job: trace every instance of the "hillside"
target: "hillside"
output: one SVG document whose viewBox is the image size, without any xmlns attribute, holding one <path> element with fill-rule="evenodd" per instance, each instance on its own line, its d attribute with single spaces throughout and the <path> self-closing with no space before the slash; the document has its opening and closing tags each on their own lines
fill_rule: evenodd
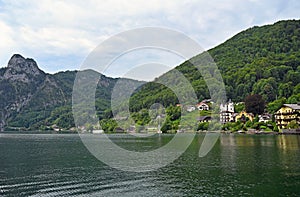
<svg viewBox="0 0 300 197">
<path fill-rule="evenodd" d="M 0 68 L 0 131 L 6 128 L 10 130 L 14 128 L 33 129 L 43 129 L 50 128 L 50 126 L 56 125 L 62 128 L 70 128 L 74 126 L 71 104 L 73 85 L 77 72 L 92 72 L 99 76 L 99 80 L 96 92 L 96 107 L 99 118 L 101 118 L 107 114 L 105 114 L 110 105 L 110 100 L 111 92 L 118 79 L 110 78 L 91 70 L 81 71 L 67 71 L 54 74 L 48 74 L 39 69 L 37 64 L 33 59 L 25 58 L 18 54 L 16 54 L 11 57 L 6 68 Z M 135 80 L 126 79 L 122 79 L 130 82 Z"/>
<path fill-rule="evenodd" d="M 222 44 L 208 51 L 216 63 L 222 75 L 226 88 L 227 97 L 236 102 L 243 101 L 246 96 L 252 93 L 261 94 L 267 103 L 272 102 L 277 99 L 281 102 L 298 102 L 300 97 L 300 20 L 289 20 L 287 21 L 281 21 L 271 25 L 250 28 L 236 35 Z M 170 82 L 177 80 L 170 71 L 154 81 L 145 85 L 141 90 L 131 98 L 131 110 L 134 111 L 151 106 L 152 103 L 159 102 L 166 105 L 171 104 L 175 104 L 178 102 L 176 96 L 166 87 L 155 82 L 162 80 L 166 80 Z M 174 69 L 182 73 L 191 83 L 200 101 L 205 98 L 210 97 L 206 84 L 199 72 L 188 60 Z M 192 58 L 191 61 L 196 62 L 201 58 L 201 54 Z M 271 107 L 270 111 L 276 110 Z"/>
</svg>

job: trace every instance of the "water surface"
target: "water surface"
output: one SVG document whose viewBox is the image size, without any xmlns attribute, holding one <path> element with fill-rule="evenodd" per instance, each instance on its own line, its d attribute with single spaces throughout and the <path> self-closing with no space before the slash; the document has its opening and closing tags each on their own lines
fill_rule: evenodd
<svg viewBox="0 0 300 197">
<path fill-rule="evenodd" d="M 169 165 L 158 170 L 140 173 L 122 171 L 111 168 L 99 161 L 89 153 L 82 143 L 79 136 L 74 134 L 0 134 L 0 196 L 300 196 L 300 135 L 222 135 L 210 153 L 205 158 L 198 158 L 198 152 L 204 135 L 197 135 L 187 151 L 179 158 Z M 133 139 L 122 135 L 109 135 L 115 143 L 131 150 L 144 151 L 150 150 L 168 142 L 173 136 L 169 135 L 155 136 L 148 138 Z"/>
</svg>

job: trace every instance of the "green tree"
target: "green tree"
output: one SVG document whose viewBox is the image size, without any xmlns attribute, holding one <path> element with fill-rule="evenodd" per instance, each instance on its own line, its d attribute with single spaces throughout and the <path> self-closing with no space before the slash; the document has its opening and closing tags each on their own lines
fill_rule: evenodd
<svg viewBox="0 0 300 197">
<path fill-rule="evenodd" d="M 296 95 L 293 95 L 287 99 L 287 103 L 296 103 L 300 102 L 300 93 Z"/>
<path fill-rule="evenodd" d="M 294 86 L 295 85 L 298 85 L 300 82 L 300 72 L 295 71 L 291 70 L 286 74 L 285 81 L 288 82 L 292 82 Z"/>
<path fill-rule="evenodd" d="M 61 114 L 54 122 L 58 127 L 66 129 L 70 129 L 70 128 L 75 126 L 74 122 L 73 115 L 72 113 L 64 113 L 66 114 Z"/>
<path fill-rule="evenodd" d="M 292 95 L 293 91 L 293 83 L 291 82 L 286 82 L 288 83 L 283 83 L 279 85 L 279 97 L 283 97 L 287 98 Z"/>
<path fill-rule="evenodd" d="M 235 112 L 239 113 L 240 112 L 244 110 L 245 110 L 245 104 L 243 103 L 238 103 L 240 104 L 236 104 L 234 107 Z"/>
<path fill-rule="evenodd" d="M 117 126 L 118 126 L 116 121 L 112 119 L 104 119 L 100 120 L 100 125 L 104 131 L 109 132 L 113 132 Z"/>
<path fill-rule="evenodd" d="M 131 115 L 131 116 L 136 123 L 137 125 L 141 125 L 143 126 L 149 123 L 151 119 L 149 115 L 149 111 L 147 109 L 143 109 L 138 112 L 133 112 Z"/>
<path fill-rule="evenodd" d="M 267 104 L 267 110 L 269 113 L 273 113 L 280 109 L 282 105 L 286 103 L 286 98 L 281 98 L 279 99 L 274 101 Z"/>
<path fill-rule="evenodd" d="M 295 121 L 297 120 L 292 120 L 287 126 L 288 129 L 295 129 L 299 128 L 299 124 Z"/>
<path fill-rule="evenodd" d="M 299 84 L 295 86 L 293 90 L 293 94 L 295 94 L 295 95 L 300 93 L 300 82 Z M 299 65 L 299 67 L 300 67 L 300 66 Z M 300 71 L 299 70 L 299 72 L 300 72 Z"/>
<path fill-rule="evenodd" d="M 201 122 L 203 123 L 199 123 L 198 126 L 197 130 L 208 130 L 209 124 L 208 122 Z"/>
<path fill-rule="evenodd" d="M 167 117 L 164 123 L 161 128 L 161 130 L 164 134 L 165 133 L 168 131 L 172 130 L 172 122 L 169 117 Z"/>
<path fill-rule="evenodd" d="M 181 116 L 181 108 L 178 106 L 169 106 L 166 110 L 167 115 L 169 116 L 171 121 L 178 120 Z"/>
</svg>

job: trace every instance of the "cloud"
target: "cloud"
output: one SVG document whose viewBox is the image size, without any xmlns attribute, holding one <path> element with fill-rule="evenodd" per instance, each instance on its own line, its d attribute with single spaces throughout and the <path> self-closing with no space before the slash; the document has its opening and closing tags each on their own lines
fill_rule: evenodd
<svg viewBox="0 0 300 197">
<path fill-rule="evenodd" d="M 157 48 L 141 48 L 134 50 L 130 51 L 127 53 L 123 54 L 117 58 L 105 69 L 103 73 L 110 76 L 117 77 L 134 78 L 140 80 L 146 81 L 150 81 L 161 75 L 175 66 L 180 62 L 183 62 L 185 59 L 177 54 L 172 52 Z"/>
<path fill-rule="evenodd" d="M 81 51 L 89 51 L 95 47 L 94 43 L 88 39 L 87 33 L 78 29 L 74 29 L 59 27 L 52 27 L 40 28 L 35 30 L 28 26 L 23 26 L 19 28 L 20 39 L 31 46 L 31 50 L 35 50 L 34 51 L 45 48 L 44 52 L 47 53 L 56 55 L 60 54 L 61 55 L 75 54 Z M 59 50 L 52 50 L 57 49 Z"/>
<path fill-rule="evenodd" d="M 0 59 L 9 59 L 13 50 L 11 50 L 17 46 L 17 45 L 11 36 L 13 33 L 13 29 L 4 22 L 2 21 L 0 21 L 0 37 L 1 41 L 0 48 Z M 4 62 L 1 61 L 0 67 L 5 65 Z"/>
<path fill-rule="evenodd" d="M 54 1 L 50 0 L 35 0 L 29 1 L 25 0 L 13 1 L 5 0 L 0 3 L 0 65 L 5 65 L 12 53 L 21 53 L 26 56 L 35 58 L 49 72 L 53 72 L 67 68 L 59 65 L 68 65 L 68 69 L 76 69 L 83 62 L 85 57 L 100 43 L 111 36 L 120 32 L 140 27 L 151 26 L 165 27 L 181 31 L 196 40 L 203 48 L 208 49 L 217 45 L 241 31 L 252 26 L 273 23 L 282 19 L 299 18 L 300 1 L 294 0 L 268 0 L 264 1 L 252 0 L 230 0 L 226 1 L 212 0 L 184 0 L 180 1 L 168 0 L 163 2 L 159 0 L 145 1 L 135 0 L 131 1 L 111 0 L 104 1 L 92 0 L 83 1 L 77 0 Z M 54 60 L 59 60 L 58 64 Z"/>
</svg>

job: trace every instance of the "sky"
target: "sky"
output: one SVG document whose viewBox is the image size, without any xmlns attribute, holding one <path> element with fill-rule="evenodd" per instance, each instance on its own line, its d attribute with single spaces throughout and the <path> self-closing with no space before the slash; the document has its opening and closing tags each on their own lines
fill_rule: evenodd
<svg viewBox="0 0 300 197">
<path fill-rule="evenodd" d="M 147 27 L 157 27 L 171 29 L 179 32 L 194 40 L 205 50 L 215 47 L 241 31 L 251 27 L 272 24 L 280 20 L 300 19 L 300 0 L 294 0 L 205 0 L 145 0 L 132 0 L 128 1 L 110 0 L 72 0 L 68 1 L 48 0 L 0 0 L 0 67 L 5 67 L 12 54 L 19 53 L 25 57 L 34 58 L 41 69 L 48 73 L 54 73 L 59 71 L 79 69 L 89 54 L 98 46 L 106 40 L 125 31 L 129 31 L 133 29 Z M 104 74 L 115 77 L 123 76 L 126 71 L 128 74 L 133 64 L 142 65 L 143 61 L 135 61 L 143 59 L 145 63 L 151 65 L 149 62 L 154 62 L 165 65 L 171 68 L 185 60 L 163 51 L 147 50 L 143 49 L 116 61 L 117 66 L 105 70 Z M 143 73 L 150 73 L 149 68 L 136 70 L 144 70 Z M 130 69 L 119 72 L 121 67 Z M 169 68 L 164 68 L 158 72 L 165 72 Z M 153 76 L 146 80 L 152 80 Z M 131 78 L 140 78 L 135 76 Z"/>
</svg>

